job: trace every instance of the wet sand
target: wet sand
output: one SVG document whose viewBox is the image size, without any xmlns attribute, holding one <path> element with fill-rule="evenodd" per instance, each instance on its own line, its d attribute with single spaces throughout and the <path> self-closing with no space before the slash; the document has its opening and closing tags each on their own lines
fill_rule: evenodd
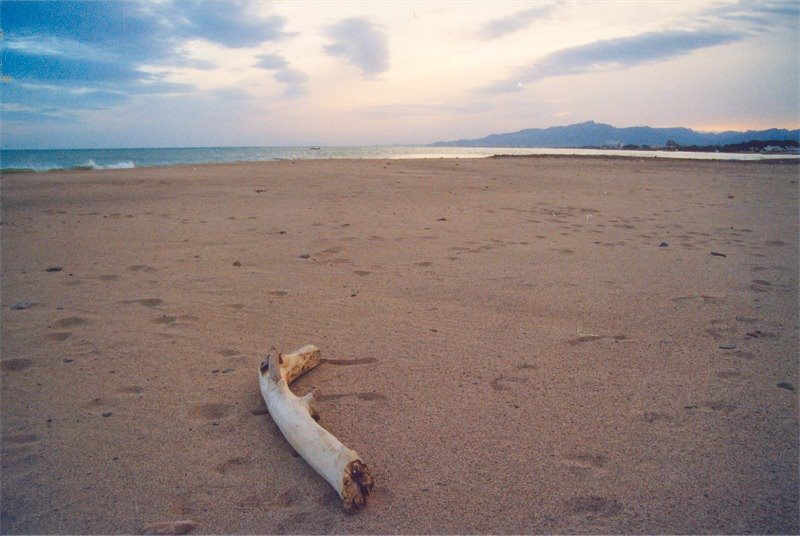
<svg viewBox="0 0 800 536">
<path fill-rule="evenodd" d="M 12 175 L 2 176 L 2 533 L 133 533 L 152 522 L 192 519 L 197 533 L 798 533 L 798 166 L 790 164 L 539 157 L 468 160 L 310 161 Z M 327 361 L 294 384 L 297 394 L 317 389 L 322 425 L 367 459 L 377 483 L 365 512 L 344 516 L 335 492 L 293 452 L 264 410 L 256 370 L 271 344 L 287 352 L 314 343 Z"/>
</svg>

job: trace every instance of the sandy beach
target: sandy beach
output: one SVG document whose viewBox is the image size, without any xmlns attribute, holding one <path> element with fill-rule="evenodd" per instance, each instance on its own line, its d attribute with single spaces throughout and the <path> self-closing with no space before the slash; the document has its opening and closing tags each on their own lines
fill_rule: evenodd
<svg viewBox="0 0 800 536">
<path fill-rule="evenodd" d="M 149 523 L 191 519 L 197 533 L 798 533 L 798 165 L 789 163 L 554 157 L 478 159 L 294 161 L 204 166 L 8 175 L 2 176 L 2 533 L 136 533 Z M 256 372 L 271 345 L 286 353 L 307 344 L 318 345 L 325 362 L 293 384 L 297 394 L 316 390 L 322 425 L 366 458 L 377 484 L 365 511 L 345 516 L 335 493 L 290 447 L 265 411 Z"/>
</svg>

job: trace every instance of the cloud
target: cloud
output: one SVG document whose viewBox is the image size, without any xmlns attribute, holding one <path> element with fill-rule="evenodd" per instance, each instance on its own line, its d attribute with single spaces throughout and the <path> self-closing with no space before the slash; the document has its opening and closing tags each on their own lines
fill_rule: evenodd
<svg viewBox="0 0 800 536">
<path fill-rule="evenodd" d="M 102 109 L 119 105 L 140 94 L 161 95 L 184 94 L 197 90 L 191 85 L 165 82 L 162 75 L 154 74 L 144 66 L 162 66 L 167 73 L 172 68 L 208 69 L 215 67 L 212 63 L 189 56 L 183 47 L 187 41 L 200 39 L 233 48 L 253 46 L 290 37 L 284 30 L 285 20 L 278 16 L 261 16 L 253 10 L 258 4 L 239 1 L 166 1 L 155 3 L 137 1 L 76 1 L 59 2 L 4 2 L 0 15 L 0 24 L 5 32 L 0 53 L 3 73 L 13 81 L 4 88 L 4 102 L 26 107 L 6 110 L 3 116 L 11 120 L 62 118 L 77 118 L 69 110 Z M 279 56 L 272 56 L 271 68 L 286 68 Z M 301 93 L 294 87 L 292 94 Z"/>
<path fill-rule="evenodd" d="M 287 84 L 300 84 L 305 82 L 309 79 L 307 75 L 298 69 L 292 68 L 287 68 L 277 72 L 274 77 L 276 81 Z"/>
<path fill-rule="evenodd" d="M 291 98 L 296 98 L 307 94 L 306 83 L 309 78 L 307 74 L 299 69 L 290 67 L 288 61 L 282 56 L 275 54 L 264 54 L 259 57 L 259 61 L 256 66 L 264 69 L 276 71 L 272 78 L 277 82 L 285 85 L 284 97 Z"/>
<path fill-rule="evenodd" d="M 484 23 L 478 32 L 479 37 L 487 40 L 500 38 L 508 34 L 516 32 L 525 28 L 537 21 L 547 17 L 558 7 L 560 3 L 550 3 L 552 4 L 539 5 L 520 11 L 512 15 L 491 20 Z"/>
<path fill-rule="evenodd" d="M 284 68 L 288 66 L 288 61 L 284 57 L 277 54 L 271 54 L 267 53 L 269 54 L 264 54 L 258 57 L 259 60 L 256 66 L 264 69 L 271 70 L 275 70 Z"/>
<path fill-rule="evenodd" d="M 620 70 L 646 64 L 669 60 L 705 48 L 737 41 L 745 37 L 746 33 L 739 31 L 674 31 L 652 32 L 632 36 L 609 39 L 559 50 L 549 54 L 527 66 L 516 69 L 513 76 L 482 89 L 486 93 L 504 93 L 522 90 L 527 84 L 551 77 L 596 72 Z"/>
<path fill-rule="evenodd" d="M 389 58 L 388 39 L 385 32 L 381 26 L 374 24 L 364 18 L 349 18 L 340 21 L 328 29 L 327 34 L 335 42 L 323 48 L 328 55 L 343 57 L 361 70 L 364 78 L 372 79 L 389 69 Z"/>
<path fill-rule="evenodd" d="M 308 80 L 309 77 L 302 71 L 295 68 L 287 67 L 276 72 L 274 76 L 275 81 L 287 85 L 283 95 L 288 98 L 296 98 L 305 95 L 307 91 L 305 84 Z"/>
<path fill-rule="evenodd" d="M 743 23 L 757 31 L 773 30 L 781 26 L 791 28 L 797 31 L 800 20 L 800 4 L 796 2 L 784 1 L 769 1 L 763 2 L 740 1 L 711 7 L 703 13 L 708 24 L 718 24 Z"/>
<path fill-rule="evenodd" d="M 266 41 L 274 41 L 290 36 L 283 30 L 286 20 L 279 16 L 260 17 L 252 10 L 254 3 L 241 1 L 198 0 L 189 2 L 182 1 L 174 4 L 175 11 L 185 19 L 185 24 L 178 30 L 192 37 L 200 37 L 228 47 L 237 48 L 255 46 Z"/>
<path fill-rule="evenodd" d="M 13 79 L 25 81 L 57 82 L 69 84 L 80 83 L 127 82 L 139 79 L 147 79 L 149 75 L 122 64 L 111 62 L 51 55 L 32 55 L 24 54 L 12 49 L 4 49 L 0 54 L 2 58 L 3 73 Z"/>
</svg>

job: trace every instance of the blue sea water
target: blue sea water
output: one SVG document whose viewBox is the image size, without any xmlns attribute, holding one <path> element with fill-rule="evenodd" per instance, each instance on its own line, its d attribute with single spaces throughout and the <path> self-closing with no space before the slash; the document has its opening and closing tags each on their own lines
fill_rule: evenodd
<svg viewBox="0 0 800 536">
<path fill-rule="evenodd" d="M 772 158 L 787 158 L 787 155 L 777 155 L 648 151 L 589 149 L 433 147 L 366 146 L 356 147 L 333 146 L 328 147 L 310 147 L 288 146 L 284 147 L 231 147 L 183 148 L 86 149 L 52 150 L 0 150 L 0 171 L 34 171 L 38 172 L 63 169 L 119 169 L 143 167 L 285 160 L 312 159 L 348 159 L 449 158 L 481 158 L 499 154 L 522 155 L 606 155 L 651 158 L 678 158 L 726 160 L 756 160 Z"/>
</svg>

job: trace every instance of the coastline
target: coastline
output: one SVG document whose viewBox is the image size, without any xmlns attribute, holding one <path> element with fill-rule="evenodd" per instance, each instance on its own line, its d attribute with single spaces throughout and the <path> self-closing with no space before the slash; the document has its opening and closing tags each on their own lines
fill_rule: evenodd
<svg viewBox="0 0 800 536">
<path fill-rule="evenodd" d="M 73 170 L 78 171 L 164 167 L 179 165 L 196 165 L 279 161 L 384 159 L 389 160 L 418 159 L 466 159 L 505 156 L 536 156 L 642 158 L 681 159 L 686 160 L 757 161 L 768 160 L 800 162 L 800 156 L 769 153 L 708 153 L 691 151 L 565 148 L 435 147 L 376 146 L 372 147 L 325 147 L 312 150 L 306 147 L 236 147 L 124 149 L 18 150 L 5 150 L 1 152 L 3 159 L 1 173 L 8 174 Z"/>
<path fill-rule="evenodd" d="M 798 221 L 797 162 L 547 156 L 509 158 L 308 160 L 2 175 L 2 530 L 7 534 L 42 532 L 133 533 L 149 522 L 191 518 L 201 533 L 509 533 L 798 532 Z M 327 361 L 296 383 L 299 394 L 316 388 L 323 425 L 366 458 L 377 482 L 365 512 L 346 517 L 331 489 L 292 451 L 262 408 L 256 370 L 271 344 L 285 352 L 316 343 Z"/>
</svg>

